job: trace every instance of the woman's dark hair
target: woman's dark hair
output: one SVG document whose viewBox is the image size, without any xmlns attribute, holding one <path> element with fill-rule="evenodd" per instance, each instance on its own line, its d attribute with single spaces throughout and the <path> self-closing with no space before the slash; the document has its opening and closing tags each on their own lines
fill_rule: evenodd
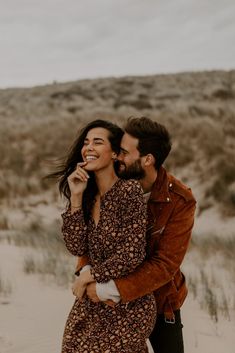
<svg viewBox="0 0 235 353">
<path fill-rule="evenodd" d="M 69 150 L 68 156 L 65 159 L 62 164 L 58 165 L 57 171 L 49 175 L 50 178 L 56 178 L 59 183 L 59 190 L 62 195 L 68 200 L 68 204 L 70 205 L 70 197 L 71 195 L 67 179 L 70 174 L 75 170 L 78 163 L 83 161 L 81 153 L 82 148 L 84 144 L 84 141 L 89 131 L 94 128 L 102 128 L 107 129 L 109 133 L 108 138 L 110 142 L 112 150 L 118 154 L 119 154 L 120 150 L 120 144 L 123 134 L 123 130 L 115 124 L 105 120 L 96 120 L 89 123 L 84 127 L 80 130 L 77 138 L 72 145 Z M 83 194 L 82 208 L 84 213 L 84 219 L 87 224 L 95 198 L 98 190 L 93 172 L 89 172 L 89 177 L 87 187 Z"/>
<path fill-rule="evenodd" d="M 125 132 L 132 136 L 138 139 L 138 144 L 137 148 L 140 152 L 140 156 L 144 156 L 150 153 L 154 156 L 155 160 L 155 168 L 158 170 L 161 166 L 167 157 L 171 149 L 171 141 L 169 133 L 166 128 L 162 125 L 146 117 L 136 118 L 130 117 L 127 122 L 124 128 Z"/>
</svg>

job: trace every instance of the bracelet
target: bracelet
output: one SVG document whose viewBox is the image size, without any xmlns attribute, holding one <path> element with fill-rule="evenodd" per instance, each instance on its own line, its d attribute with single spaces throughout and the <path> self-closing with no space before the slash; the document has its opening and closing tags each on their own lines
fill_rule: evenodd
<svg viewBox="0 0 235 353">
<path fill-rule="evenodd" d="M 82 207 L 82 205 L 78 206 L 70 205 L 73 209 L 74 208 L 78 209 Z"/>
</svg>

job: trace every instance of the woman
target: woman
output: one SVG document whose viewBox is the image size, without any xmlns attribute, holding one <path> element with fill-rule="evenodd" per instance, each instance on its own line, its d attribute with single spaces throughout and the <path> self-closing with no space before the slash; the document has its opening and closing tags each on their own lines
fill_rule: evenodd
<svg viewBox="0 0 235 353">
<path fill-rule="evenodd" d="M 101 120 L 97 120 L 88 124 L 82 131 L 72 148 L 62 171 L 58 173 L 60 180 L 59 186 L 60 190 L 68 199 L 68 210 L 62 215 L 63 221 L 62 231 L 66 246 L 71 253 L 76 256 L 88 255 L 91 268 L 79 275 L 80 290 L 75 292 L 77 297 L 68 318 L 63 336 L 62 353 L 106 353 L 110 352 L 123 353 L 142 353 L 147 352 L 146 340 L 153 329 L 156 315 L 155 302 L 153 295 L 151 294 L 126 304 L 119 303 L 114 306 L 110 306 L 102 302 L 94 303 L 86 296 L 85 292 L 87 284 L 94 281 L 105 282 L 126 275 L 134 270 L 143 260 L 145 256 L 146 207 L 143 198 L 142 189 L 137 181 L 119 179 L 115 172 L 115 163 L 123 133 L 119 127 L 109 122 Z"/>
</svg>

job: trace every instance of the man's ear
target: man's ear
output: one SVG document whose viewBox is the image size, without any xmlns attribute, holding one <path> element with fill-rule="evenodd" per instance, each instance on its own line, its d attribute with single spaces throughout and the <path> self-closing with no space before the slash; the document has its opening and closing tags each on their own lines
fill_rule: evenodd
<svg viewBox="0 0 235 353">
<path fill-rule="evenodd" d="M 145 160 L 144 165 L 147 166 L 151 166 L 155 164 L 155 158 L 152 154 L 148 154 L 145 156 Z"/>
</svg>

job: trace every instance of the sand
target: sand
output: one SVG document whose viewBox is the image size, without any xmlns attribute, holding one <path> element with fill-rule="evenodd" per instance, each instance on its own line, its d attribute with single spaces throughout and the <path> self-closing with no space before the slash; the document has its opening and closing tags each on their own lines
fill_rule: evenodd
<svg viewBox="0 0 235 353">
<path fill-rule="evenodd" d="M 0 297 L 0 353 L 59 353 L 64 325 L 68 313 L 72 305 L 74 298 L 71 293 L 70 289 L 61 288 L 52 283 L 45 282 L 38 276 L 24 274 L 22 267 L 22 260 L 26 250 L 5 243 L 0 243 L 0 261 L 1 275 L 5 278 L 10 279 L 13 286 L 11 295 L 6 297 Z M 196 301 L 189 295 L 182 309 L 182 316 L 184 327 L 185 353 L 233 353 L 235 344 L 235 322 L 234 317 L 229 321 L 220 319 L 217 324 L 213 323 L 208 314 L 202 311 Z"/>
</svg>

